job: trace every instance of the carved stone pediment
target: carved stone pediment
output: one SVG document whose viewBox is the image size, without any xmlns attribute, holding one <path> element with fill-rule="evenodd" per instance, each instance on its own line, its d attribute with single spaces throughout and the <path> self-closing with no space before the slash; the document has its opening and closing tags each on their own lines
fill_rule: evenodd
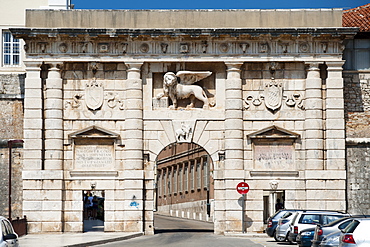
<svg viewBox="0 0 370 247">
<path fill-rule="evenodd" d="M 274 171 L 293 171 L 296 169 L 295 164 L 295 152 L 294 141 L 300 137 L 300 135 L 291 131 L 273 125 L 271 126 L 252 133 L 247 136 L 253 143 L 253 151 L 254 171 L 261 171 L 262 173 Z"/>
<path fill-rule="evenodd" d="M 296 133 L 277 126 L 273 125 L 272 126 L 265 128 L 247 135 L 247 138 L 253 140 L 266 140 L 270 141 L 278 139 L 283 140 L 291 140 L 293 141 L 300 138 L 300 135 Z"/>
<path fill-rule="evenodd" d="M 78 139 L 95 140 L 100 139 L 100 140 L 104 139 L 113 141 L 117 139 L 120 140 L 120 135 L 114 132 L 110 131 L 98 126 L 93 125 L 84 129 L 74 132 L 68 135 L 71 144 L 72 139 L 73 140 Z"/>
<path fill-rule="evenodd" d="M 70 173 L 71 177 L 99 177 L 103 174 L 106 176 L 116 176 L 117 174 L 115 165 L 116 161 L 115 156 L 115 141 L 120 139 L 118 134 L 100 127 L 94 125 L 70 134 L 69 139 L 74 142 L 73 149 L 73 156 L 74 154 L 73 167 Z M 98 173 L 102 171 L 102 174 Z"/>
</svg>

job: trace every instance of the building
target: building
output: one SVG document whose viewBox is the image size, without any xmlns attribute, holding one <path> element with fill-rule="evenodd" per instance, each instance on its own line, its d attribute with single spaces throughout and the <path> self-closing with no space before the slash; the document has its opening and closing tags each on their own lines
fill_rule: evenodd
<svg viewBox="0 0 370 247">
<path fill-rule="evenodd" d="M 78 232 L 83 230 L 83 191 L 94 189 L 105 193 L 104 231 L 142 231 L 149 234 L 153 232 L 157 171 L 160 166 L 156 162 L 165 148 L 183 143 L 193 143 L 202 147 L 211 158 L 214 202 L 212 211 L 216 235 L 242 231 L 242 209 L 236 185 L 243 180 L 251 187 L 246 199 L 246 210 L 243 215 L 249 232 L 262 232 L 266 216 L 274 212 L 275 199 L 282 198 L 286 208 L 346 210 L 346 152 L 342 64 L 343 41 L 356 35 L 357 29 L 342 27 L 342 9 L 318 9 L 314 10 L 58 10 L 28 10 L 26 27 L 10 29 L 15 38 L 24 40 L 26 47 L 25 70 L 23 201 L 23 212 L 29 218 L 29 232 Z"/>
<path fill-rule="evenodd" d="M 354 38 L 345 42 L 344 58 L 346 61 L 343 74 L 345 85 L 344 89 L 345 101 L 346 133 L 346 144 L 347 150 L 346 152 L 348 172 L 347 179 L 347 190 L 348 212 L 354 214 L 370 214 L 370 209 L 369 202 L 370 193 L 367 180 L 369 158 L 370 132 L 369 125 L 370 103 L 369 99 L 370 71 L 370 24 L 369 20 L 370 12 L 370 4 L 343 11 L 343 27 L 359 27 L 359 31 Z"/>
<path fill-rule="evenodd" d="M 0 215 L 19 217 L 23 217 L 22 206 L 22 158 L 23 154 L 21 141 L 23 138 L 23 115 L 24 85 L 26 73 L 23 62 L 25 55 L 23 48 L 24 44 L 23 40 L 15 39 L 9 30 L 11 28 L 25 27 L 25 9 L 65 9 L 69 8 L 68 3 L 64 0 L 13 0 L 7 2 L 6 6 L 0 10 L 0 41 L 1 45 L 0 54 L 0 104 L 1 114 L 0 123 L 1 127 L 0 148 L 1 155 L 0 170 L 5 171 L 0 174 L 0 204 Z M 13 199 L 9 205 L 9 197 Z M 8 176 L 11 169 L 12 176 Z M 10 151 L 12 155 L 10 160 L 9 157 Z M 12 210 L 9 211 L 10 204 Z M 8 190 L 11 186 L 11 191 Z"/>
<path fill-rule="evenodd" d="M 214 198 L 213 192 L 214 182 L 212 176 L 213 170 L 211 158 L 205 150 L 198 144 L 186 143 L 177 143 L 171 144 L 163 149 L 158 156 L 156 161 L 157 169 L 157 177 L 155 197 L 153 198 L 158 198 L 155 204 L 157 213 L 179 217 L 207 221 L 213 221 L 214 217 L 213 206 Z"/>
</svg>

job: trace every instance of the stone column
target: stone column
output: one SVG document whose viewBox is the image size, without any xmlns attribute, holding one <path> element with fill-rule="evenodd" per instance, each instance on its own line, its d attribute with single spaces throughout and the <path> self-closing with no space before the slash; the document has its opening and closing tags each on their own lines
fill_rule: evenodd
<svg viewBox="0 0 370 247">
<path fill-rule="evenodd" d="M 326 169 L 331 170 L 345 170 L 345 131 L 344 108 L 343 88 L 342 67 L 344 63 L 342 60 L 337 62 L 326 62 L 327 66 L 328 76 L 326 82 L 326 144 L 327 158 Z"/>
<path fill-rule="evenodd" d="M 42 130 L 43 126 L 42 119 L 42 80 L 40 76 L 41 70 L 41 62 L 24 62 L 26 69 L 25 89 L 24 112 L 24 147 L 23 170 L 22 174 L 23 178 L 23 213 L 28 217 L 28 232 L 31 233 L 42 231 L 42 220 L 39 215 L 42 215 L 43 197 L 42 185 L 37 180 L 42 178 Z"/>
<path fill-rule="evenodd" d="M 60 69 L 63 64 L 64 63 L 61 62 L 57 63 L 50 63 L 49 66 L 48 76 L 45 85 L 45 101 L 44 106 L 45 128 L 45 132 L 44 136 L 45 140 L 45 171 L 46 173 L 43 178 L 43 188 L 45 193 L 43 211 L 48 217 L 43 220 L 43 231 L 47 232 L 58 231 L 56 232 L 62 231 L 62 223 L 64 220 L 69 221 L 74 221 L 68 218 L 69 215 L 68 210 L 63 210 L 63 195 L 62 197 L 63 189 L 63 82 Z M 51 174 L 59 174 L 60 176 L 56 179 L 54 175 L 51 176 L 47 175 L 51 170 Z M 65 213 L 67 218 L 63 219 L 63 213 Z"/>
<path fill-rule="evenodd" d="M 322 170 L 324 163 L 324 154 L 323 150 L 324 148 L 323 137 L 324 139 L 323 130 L 323 119 L 322 80 L 320 76 L 319 62 L 308 63 L 309 68 L 307 73 L 305 99 L 306 104 L 305 127 L 305 135 L 306 157 L 306 163 L 305 170 Z"/>
<path fill-rule="evenodd" d="M 318 196 L 317 198 L 318 193 L 317 189 L 320 189 L 316 186 L 318 175 L 324 170 L 324 135 L 323 112 L 323 95 L 322 80 L 320 76 L 319 62 L 312 62 L 307 65 L 309 65 L 306 81 L 306 90 L 305 95 L 306 99 L 305 125 L 305 134 L 306 160 L 304 170 L 305 168 L 305 190 L 306 194 L 305 198 L 295 198 L 299 201 L 306 201 L 306 208 L 326 209 L 323 202 L 319 207 L 317 203 Z"/>
<path fill-rule="evenodd" d="M 345 195 L 346 191 L 346 170 L 345 163 L 346 165 L 345 156 L 345 130 L 344 109 L 343 86 L 342 67 L 345 61 L 338 61 L 334 62 L 326 62 L 328 75 L 326 81 L 326 141 L 325 145 L 326 153 L 326 169 L 329 177 L 334 179 L 328 182 L 327 191 L 327 208 L 329 209 L 346 211 Z M 331 193 L 330 191 L 333 187 L 336 191 Z M 335 186 L 329 186 L 329 184 L 333 184 Z"/>
<path fill-rule="evenodd" d="M 126 209 L 124 213 L 124 231 L 136 232 L 145 230 L 143 225 L 146 220 L 146 215 L 143 196 L 146 192 L 144 187 L 143 146 L 143 88 L 142 81 L 140 77 L 141 73 L 141 67 L 143 63 L 140 62 L 126 63 L 127 69 L 126 91 L 125 128 L 125 142 L 124 165 L 124 180 L 122 188 L 125 188 L 125 194 L 124 203 Z"/>
<path fill-rule="evenodd" d="M 59 170 L 63 169 L 63 84 L 60 71 L 60 67 L 62 66 L 62 63 L 51 63 L 50 66 L 47 80 L 45 86 L 45 170 Z"/>
<path fill-rule="evenodd" d="M 225 63 L 227 67 L 227 76 L 225 86 L 225 150 L 224 173 L 224 183 L 223 187 L 225 194 L 224 201 L 215 201 L 216 204 L 220 203 L 225 207 L 222 211 L 218 204 L 216 207 L 217 211 L 215 211 L 216 224 L 222 224 L 214 227 L 216 229 L 222 229 L 226 232 L 242 232 L 242 219 L 241 206 L 237 203 L 240 196 L 236 190 L 236 186 L 240 181 L 244 181 L 244 163 L 243 132 L 243 107 L 242 92 L 241 69 L 242 63 Z M 221 186 L 218 182 L 216 186 Z M 215 190 L 222 189 L 220 188 L 215 188 Z"/>
</svg>

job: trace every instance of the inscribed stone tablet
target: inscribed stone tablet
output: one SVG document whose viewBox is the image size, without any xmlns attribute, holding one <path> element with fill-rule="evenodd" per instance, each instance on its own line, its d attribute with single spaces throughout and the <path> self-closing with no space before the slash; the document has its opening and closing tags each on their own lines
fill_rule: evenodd
<svg viewBox="0 0 370 247">
<path fill-rule="evenodd" d="M 254 157 L 255 169 L 262 170 L 289 170 L 294 169 L 294 149 L 292 145 L 276 144 L 270 144 L 266 145 L 254 145 Z"/>
<path fill-rule="evenodd" d="M 112 145 L 75 145 L 75 170 L 110 170 L 114 168 L 114 151 Z"/>
</svg>

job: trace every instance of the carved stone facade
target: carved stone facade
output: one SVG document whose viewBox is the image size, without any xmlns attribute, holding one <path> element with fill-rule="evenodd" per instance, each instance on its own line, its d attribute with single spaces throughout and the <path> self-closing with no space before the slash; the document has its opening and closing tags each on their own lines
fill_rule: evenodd
<svg viewBox="0 0 370 247">
<path fill-rule="evenodd" d="M 355 29 L 341 27 L 333 21 L 329 27 L 275 28 L 261 25 L 256 28 L 231 28 L 227 25 L 216 28 L 132 29 L 119 27 L 95 28 L 76 28 L 61 26 L 50 28 L 32 28 L 31 21 L 28 28 L 12 29 L 13 34 L 26 42 L 27 58 L 26 62 L 25 109 L 24 130 L 25 134 L 24 157 L 24 213 L 28 216 L 30 232 L 82 231 L 82 191 L 90 190 L 91 184 L 105 193 L 105 231 L 143 231 L 149 234 L 153 233 L 153 215 L 157 165 L 157 157 L 164 148 L 173 143 L 195 143 L 204 148 L 213 161 L 214 200 L 213 217 L 217 235 L 242 231 L 240 195 L 236 192 L 236 185 L 243 180 L 250 185 L 245 216 L 249 233 L 263 231 L 265 215 L 272 214 L 276 197 L 282 196 L 287 208 L 346 210 L 345 130 L 342 67 L 343 38 L 355 34 Z M 178 87 L 163 87 L 164 77 L 170 71 L 174 76 Z M 185 86 L 186 95 L 180 95 L 179 86 Z M 207 76 L 194 79 L 201 72 L 209 72 Z M 54 11 L 46 11 L 44 15 L 51 19 Z M 209 101 L 209 106 L 199 97 L 198 92 Z M 230 17 L 233 13 L 225 10 L 223 18 Z M 184 82 L 189 80 L 195 83 L 190 87 Z M 186 80 L 181 78 L 186 70 Z M 303 10 L 301 15 L 307 17 Z"/>
</svg>

